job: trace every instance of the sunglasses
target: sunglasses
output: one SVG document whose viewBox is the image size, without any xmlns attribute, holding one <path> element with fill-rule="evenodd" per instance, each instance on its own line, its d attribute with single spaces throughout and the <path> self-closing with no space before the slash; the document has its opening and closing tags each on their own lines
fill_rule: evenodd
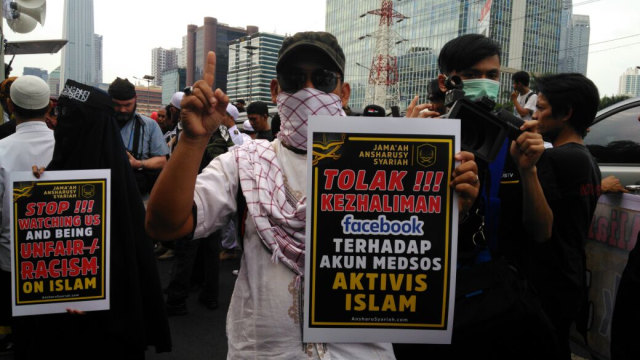
<svg viewBox="0 0 640 360">
<path fill-rule="evenodd" d="M 304 88 L 306 82 L 308 77 L 309 73 L 299 69 L 294 69 L 290 71 L 284 71 L 277 74 L 277 79 L 281 89 L 287 93 L 294 93 Z M 336 88 L 340 75 L 333 71 L 322 69 L 317 69 L 310 73 L 311 82 L 316 89 L 326 93 L 331 93 Z"/>
</svg>

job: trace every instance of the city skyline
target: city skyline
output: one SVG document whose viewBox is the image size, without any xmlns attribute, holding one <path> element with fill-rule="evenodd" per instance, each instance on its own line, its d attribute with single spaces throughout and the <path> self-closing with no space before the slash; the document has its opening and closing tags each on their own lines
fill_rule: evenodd
<svg viewBox="0 0 640 360">
<path fill-rule="evenodd" d="M 110 82 L 117 76 L 130 78 L 140 77 L 151 72 L 149 58 L 150 50 L 156 47 L 173 48 L 182 46 L 182 37 L 186 35 L 186 25 L 201 23 L 203 16 L 214 16 L 221 22 L 236 27 L 245 27 L 250 24 L 258 26 L 261 31 L 286 35 L 301 31 L 320 31 L 325 29 L 325 0 L 314 0 L 306 2 L 288 1 L 279 1 L 275 4 L 243 0 L 237 1 L 236 6 L 246 10 L 239 12 L 237 8 L 223 9 L 205 1 L 184 0 L 176 12 L 174 2 L 164 1 L 149 1 L 125 2 L 121 0 L 95 2 L 95 32 L 103 35 L 103 81 Z M 618 75 L 628 68 L 639 65 L 633 54 L 640 52 L 640 35 L 635 24 L 640 23 L 640 14 L 629 10 L 634 8 L 634 0 L 573 0 L 574 13 L 589 15 L 591 32 L 587 74 L 598 86 L 602 96 L 615 94 L 618 90 Z M 47 4 L 47 19 L 44 27 L 39 26 L 29 34 L 15 34 L 5 25 L 5 35 L 9 41 L 52 39 L 62 38 L 62 2 L 50 0 Z M 14 74 L 22 73 L 23 66 L 39 67 L 52 72 L 60 63 L 60 51 L 58 54 L 28 55 L 17 56 L 13 64 Z M 282 9 L 287 9 L 286 13 L 303 13 L 309 15 L 293 17 L 283 14 Z M 610 21 L 623 15 L 625 21 Z M 125 25 L 114 26 L 114 22 Z M 144 13 L 146 17 L 137 16 Z"/>
</svg>

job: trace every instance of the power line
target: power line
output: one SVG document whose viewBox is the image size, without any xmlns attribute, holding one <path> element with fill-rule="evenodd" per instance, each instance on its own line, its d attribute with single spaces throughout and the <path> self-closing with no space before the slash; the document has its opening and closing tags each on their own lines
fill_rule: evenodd
<svg viewBox="0 0 640 360">
<path fill-rule="evenodd" d="M 640 42 L 635 42 L 637 43 L 633 43 L 619 46 L 606 49 L 599 50 L 595 51 L 589 52 L 589 54 L 593 54 L 596 53 L 603 52 L 620 48 L 624 48 L 626 47 L 640 44 Z"/>
<path fill-rule="evenodd" d="M 581 45 L 568 48 L 565 48 L 564 51 L 566 51 L 585 47 L 594 45 L 598 45 L 611 42 L 625 39 L 640 36 L 640 32 L 639 34 L 635 34 L 621 37 L 597 42 L 588 44 L 589 45 Z M 587 52 L 590 54 L 619 48 L 624 47 L 631 45 L 638 44 L 636 43 L 631 43 L 633 44 L 622 45 L 612 48 L 600 50 L 593 51 Z M 515 60 L 523 59 L 525 57 L 521 57 L 513 58 L 509 58 L 510 61 Z M 564 50 L 559 50 L 559 52 L 563 51 Z"/>
<path fill-rule="evenodd" d="M 639 34 L 635 34 L 626 36 L 613 39 L 601 41 L 600 42 L 590 43 L 589 46 L 594 45 L 615 41 L 619 40 L 633 37 L 640 36 L 640 32 Z"/>
<path fill-rule="evenodd" d="M 440 21 L 444 19 L 449 18 L 450 13 L 448 8 L 437 11 L 434 17 L 434 13 L 426 13 L 417 15 L 409 18 L 414 19 L 428 16 L 431 17 L 434 22 Z M 449 32 L 443 33 L 410 39 L 408 41 L 414 42 L 412 41 L 427 39 L 450 35 L 457 35 L 460 29 Z M 540 11 L 533 14 L 535 16 L 541 16 L 545 14 L 554 12 L 561 13 L 564 7 L 560 6 L 558 7 L 553 7 L 547 10 Z M 602 1 L 600 0 L 587 0 L 580 3 L 573 5 L 573 8 L 584 5 L 592 3 Z M 511 22 L 526 19 L 531 16 L 526 15 L 521 17 L 511 19 Z M 469 5 L 478 4 L 487 0 L 476 0 Z"/>
</svg>

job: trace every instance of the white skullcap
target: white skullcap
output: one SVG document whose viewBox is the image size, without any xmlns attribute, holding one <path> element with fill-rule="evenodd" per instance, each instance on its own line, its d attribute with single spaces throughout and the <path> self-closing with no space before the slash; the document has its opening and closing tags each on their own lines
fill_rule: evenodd
<svg viewBox="0 0 640 360">
<path fill-rule="evenodd" d="M 239 116 L 239 112 L 236 106 L 235 106 L 230 103 L 227 106 L 226 111 L 229 115 L 233 117 L 234 121 L 237 120 L 238 116 Z"/>
<path fill-rule="evenodd" d="M 10 97 L 12 102 L 21 108 L 29 110 L 35 110 L 42 109 L 48 106 L 50 101 L 50 90 L 46 82 L 40 78 L 32 75 L 24 75 L 16 79 L 11 86 L 10 91 Z"/>
<path fill-rule="evenodd" d="M 245 120 L 242 126 L 242 130 L 245 132 L 255 132 L 255 131 L 251 125 L 250 121 L 249 120 Z"/>
<path fill-rule="evenodd" d="M 179 109 L 181 109 L 181 102 L 184 95 L 184 94 L 185 93 L 180 91 L 173 94 L 170 102 L 173 106 Z"/>
</svg>

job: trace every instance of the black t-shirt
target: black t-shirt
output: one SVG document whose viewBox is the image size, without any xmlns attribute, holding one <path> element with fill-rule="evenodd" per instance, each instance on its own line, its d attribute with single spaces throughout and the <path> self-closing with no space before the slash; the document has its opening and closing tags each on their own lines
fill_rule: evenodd
<svg viewBox="0 0 640 360">
<path fill-rule="evenodd" d="M 269 130 L 259 131 L 258 130 L 256 138 L 259 139 L 264 139 L 270 141 L 274 140 L 274 137 L 270 128 Z"/>
<path fill-rule="evenodd" d="M 547 201 L 553 213 L 552 237 L 543 243 L 537 243 L 527 237 L 522 222 L 522 191 L 519 174 L 510 156 L 506 161 L 500 189 L 501 207 L 499 252 L 517 265 L 532 282 L 540 294 L 544 306 L 552 306 L 564 312 L 573 313 L 580 307 L 576 302 L 583 293 L 585 286 L 586 257 L 584 249 L 588 231 L 600 192 L 601 173 L 585 146 L 575 143 L 569 143 L 558 147 L 545 150 L 537 165 L 537 173 Z"/>
</svg>

